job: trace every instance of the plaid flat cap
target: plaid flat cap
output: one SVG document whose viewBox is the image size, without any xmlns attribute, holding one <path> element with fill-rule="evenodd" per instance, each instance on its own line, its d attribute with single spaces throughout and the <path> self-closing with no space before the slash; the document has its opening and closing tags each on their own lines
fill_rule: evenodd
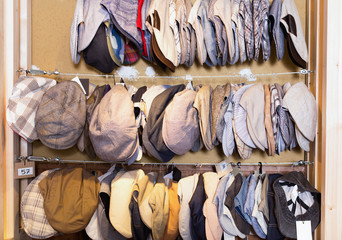
<svg viewBox="0 0 342 240">
<path fill-rule="evenodd" d="M 9 102 L 7 108 L 6 117 L 7 115 L 7 122 L 10 128 L 19 135 L 29 142 L 33 142 L 33 141 L 38 139 L 38 137 L 35 126 L 35 118 L 37 109 L 44 93 L 51 87 L 56 85 L 56 81 L 52 79 L 40 77 L 28 76 L 19 78 L 17 83 L 13 89 L 12 94 L 9 98 Z"/>
<path fill-rule="evenodd" d="M 44 208 L 44 201 L 43 197 L 40 192 L 38 185 L 44 178 L 57 169 L 52 170 L 48 170 L 43 172 L 30 183 L 26 188 L 22 197 L 21 201 L 20 210 L 24 229 L 27 235 L 33 238 L 38 239 L 43 239 L 51 237 L 58 233 L 52 228 L 47 219 Z"/>
</svg>

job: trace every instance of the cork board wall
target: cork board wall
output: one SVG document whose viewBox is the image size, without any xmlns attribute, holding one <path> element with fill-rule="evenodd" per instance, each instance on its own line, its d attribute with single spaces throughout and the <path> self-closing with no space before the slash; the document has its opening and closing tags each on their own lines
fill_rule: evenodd
<svg viewBox="0 0 342 240">
<path fill-rule="evenodd" d="M 70 51 L 70 30 L 76 4 L 76 0 L 32 0 L 32 64 L 40 69 L 48 71 L 58 69 L 59 72 L 68 73 L 78 73 L 101 74 L 101 73 L 85 64 L 83 58 L 78 65 L 72 63 Z M 189 73 L 193 78 L 193 84 L 210 84 L 213 88 L 218 84 L 222 85 L 228 82 L 235 83 L 247 82 L 245 78 L 218 78 L 214 76 L 238 74 L 241 70 L 248 69 L 254 74 L 263 73 L 269 73 L 292 72 L 301 70 L 291 61 L 286 48 L 284 58 L 279 62 L 276 57 L 274 44 L 272 44 L 272 54 L 270 58 L 267 62 L 263 62 L 261 58 L 257 61 L 246 62 L 242 64 L 238 63 L 234 65 L 219 66 L 215 67 L 201 66 L 197 61 L 193 66 L 189 68 L 181 66 L 177 67 L 175 73 L 169 71 L 164 72 L 156 66 L 152 66 L 157 75 L 153 78 L 145 79 L 124 79 L 126 83 L 139 87 L 145 85 L 150 86 L 156 84 L 172 84 L 187 83 L 183 80 L 167 79 L 158 79 L 158 76 L 183 76 Z M 177 162 L 192 163 L 219 162 L 226 158 L 220 145 L 211 151 L 207 151 L 203 150 L 196 153 L 189 152 L 186 155 L 174 157 L 172 161 Z M 77 147 L 61 151 L 50 149 L 44 146 L 39 140 L 33 143 L 33 155 L 51 157 L 57 156 L 62 159 L 72 159 L 89 160 L 86 154 L 79 152 Z M 298 147 L 293 150 L 282 152 L 280 156 L 269 157 L 266 153 L 259 150 L 254 150 L 251 158 L 243 162 L 282 162 L 303 160 L 304 156 L 304 152 Z M 261 82 L 265 84 L 272 83 L 276 83 L 283 84 L 287 82 L 295 83 L 299 81 L 305 81 L 305 75 L 273 75 L 267 76 L 257 77 L 256 82 Z M 304 31 L 305 31 L 307 22 L 306 9 L 306 1 L 299 0 L 295 0 L 299 13 Z M 138 75 L 145 75 L 146 68 L 151 66 L 147 61 L 140 59 L 137 63 L 133 65 L 134 69 L 138 71 Z M 113 85 L 113 78 L 98 77 L 89 77 L 90 81 L 99 85 L 107 83 Z M 237 153 L 234 153 L 229 160 L 236 162 L 241 160 Z M 70 80 L 72 77 L 61 76 L 53 77 L 57 80 Z M 142 161 L 147 162 L 154 162 L 154 159 L 144 156 Z M 196 76 L 211 76 L 207 78 L 196 78 Z M 113 72 L 114 75 L 117 69 Z"/>
</svg>

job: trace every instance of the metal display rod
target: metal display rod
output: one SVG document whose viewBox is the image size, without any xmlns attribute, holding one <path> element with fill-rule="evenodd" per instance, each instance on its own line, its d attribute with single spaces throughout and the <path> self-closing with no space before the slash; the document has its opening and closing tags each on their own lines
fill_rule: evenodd
<svg viewBox="0 0 342 240">
<path fill-rule="evenodd" d="M 17 160 L 24 161 L 46 162 L 53 163 L 72 163 L 95 164 L 111 164 L 111 163 L 103 161 L 99 161 L 79 160 L 67 160 L 61 159 L 58 157 L 51 158 L 39 156 L 20 156 Z M 220 163 L 177 163 L 173 162 L 163 163 L 155 163 L 147 162 L 149 163 L 141 162 L 134 162 L 134 163 L 130 165 L 143 165 L 141 166 L 150 165 L 161 165 L 165 166 L 172 165 L 182 165 L 205 166 L 212 166 Z M 274 163 L 262 162 L 261 164 L 264 165 L 272 165 L 270 166 L 283 165 L 301 166 L 313 164 L 315 163 L 310 161 L 298 160 L 300 161 L 284 162 L 272 162 Z M 259 162 L 249 163 L 243 163 L 239 162 L 237 163 L 229 162 L 230 165 L 235 166 L 256 166 L 260 165 L 260 164 Z M 125 162 L 116 162 L 116 164 L 127 165 L 129 165 Z"/>
<path fill-rule="evenodd" d="M 314 72 L 315 71 L 304 69 L 299 70 L 301 71 L 293 72 L 272 73 L 268 73 L 252 74 L 246 75 L 234 74 L 230 75 L 212 76 L 199 75 L 195 76 L 191 75 L 179 76 L 150 76 L 144 75 L 133 77 L 133 79 L 137 79 L 141 78 L 148 79 L 152 79 L 156 78 L 161 79 L 179 79 L 188 80 L 186 81 L 192 80 L 196 78 L 213 78 L 211 77 L 220 78 L 252 78 L 260 76 L 267 76 L 290 75 L 297 74 L 306 75 Z M 26 74 L 37 75 L 54 75 L 69 76 L 92 77 L 116 77 L 120 78 L 120 76 L 118 75 L 112 74 L 96 74 L 74 73 L 64 73 L 60 72 L 56 69 L 55 71 L 50 71 L 30 69 L 18 69 L 17 72 L 25 72 Z"/>
</svg>

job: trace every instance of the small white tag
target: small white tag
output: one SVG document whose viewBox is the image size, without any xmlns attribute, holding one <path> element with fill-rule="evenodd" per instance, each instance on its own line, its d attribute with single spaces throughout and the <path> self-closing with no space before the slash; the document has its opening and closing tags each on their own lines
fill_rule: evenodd
<svg viewBox="0 0 342 240">
<path fill-rule="evenodd" d="M 18 175 L 19 177 L 32 175 L 34 174 L 33 169 L 33 167 L 28 167 L 26 168 L 19 168 L 18 171 Z"/>
<path fill-rule="evenodd" d="M 226 174 L 232 171 L 232 169 L 231 165 L 230 165 L 224 160 L 217 164 L 215 164 L 216 172 L 218 173 L 218 177 L 220 178 Z"/>
<path fill-rule="evenodd" d="M 125 86 L 125 83 L 118 82 L 117 84 L 116 82 L 116 85 L 120 85 Z"/>
<path fill-rule="evenodd" d="M 297 239 L 300 240 L 312 240 L 311 222 L 312 221 L 296 221 L 296 225 Z"/>
<path fill-rule="evenodd" d="M 70 81 L 72 81 L 78 83 L 85 95 L 86 93 L 86 92 L 82 84 L 77 76 Z"/>
</svg>

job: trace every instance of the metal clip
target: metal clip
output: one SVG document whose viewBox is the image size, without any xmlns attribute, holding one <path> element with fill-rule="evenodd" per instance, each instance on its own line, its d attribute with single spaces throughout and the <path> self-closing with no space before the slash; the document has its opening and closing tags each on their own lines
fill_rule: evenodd
<svg viewBox="0 0 342 240">
<path fill-rule="evenodd" d="M 310 71 L 306 69 L 300 69 L 300 73 L 306 75 L 304 74 L 308 74 L 312 72 L 313 71 Z"/>
<path fill-rule="evenodd" d="M 48 73 L 46 71 L 42 70 L 28 69 L 30 70 L 26 70 L 26 72 L 32 75 L 45 75 Z"/>
</svg>

